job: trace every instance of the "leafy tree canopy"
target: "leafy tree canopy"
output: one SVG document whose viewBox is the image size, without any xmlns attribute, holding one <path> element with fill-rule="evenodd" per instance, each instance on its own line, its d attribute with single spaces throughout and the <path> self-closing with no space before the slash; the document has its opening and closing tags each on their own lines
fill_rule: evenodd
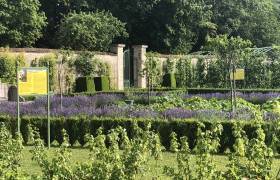
<svg viewBox="0 0 280 180">
<path fill-rule="evenodd" d="M 94 13 L 70 13 L 62 22 L 59 29 L 58 33 L 59 43 L 61 47 L 70 49 L 81 50 L 104 51 L 108 50 L 110 45 L 114 39 L 118 37 L 127 36 L 125 28 L 125 24 L 121 22 L 116 18 L 111 15 L 111 13 L 106 12 L 102 11 L 100 12 L 98 11 Z"/>
<path fill-rule="evenodd" d="M 212 11 L 213 13 L 212 22 L 216 24 L 218 28 L 217 33 L 220 34 L 228 34 L 235 37 L 240 36 L 241 38 L 250 40 L 253 44 L 259 47 L 269 46 L 280 43 L 280 29 L 279 10 L 273 3 L 274 0 L 226 0 L 220 1 L 212 0 L 208 0 L 213 6 Z"/>
<path fill-rule="evenodd" d="M 46 18 L 43 12 L 39 11 L 40 5 L 39 0 L 0 0 L 0 46 L 8 46 L 15 47 L 30 46 L 34 44 L 36 40 L 42 36 L 42 30 L 46 25 Z"/>
</svg>

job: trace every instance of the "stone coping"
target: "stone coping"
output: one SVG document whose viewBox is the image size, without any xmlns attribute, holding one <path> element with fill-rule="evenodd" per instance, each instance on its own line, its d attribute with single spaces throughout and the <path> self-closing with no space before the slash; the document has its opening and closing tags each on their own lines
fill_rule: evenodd
<svg viewBox="0 0 280 180">
<path fill-rule="evenodd" d="M 54 49 L 40 48 L 2 48 L 4 47 L 0 48 L 0 52 L 5 52 L 5 51 L 18 53 L 22 52 L 29 53 L 56 53 L 62 50 L 58 49 Z M 93 52 L 94 54 L 99 55 L 110 55 L 114 56 L 118 55 L 116 53 L 108 52 L 101 52 L 95 51 L 97 52 Z M 74 51 L 77 53 L 82 52 L 80 51 Z"/>
</svg>

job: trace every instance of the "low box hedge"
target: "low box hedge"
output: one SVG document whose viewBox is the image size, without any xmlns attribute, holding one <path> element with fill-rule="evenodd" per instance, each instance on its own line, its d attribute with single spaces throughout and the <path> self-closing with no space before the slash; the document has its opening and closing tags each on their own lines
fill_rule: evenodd
<svg viewBox="0 0 280 180">
<path fill-rule="evenodd" d="M 94 79 L 95 87 L 96 91 L 109 91 L 110 89 L 110 81 L 108 76 L 103 76 L 101 77 L 95 77 Z"/>
<path fill-rule="evenodd" d="M 134 134 L 133 129 L 133 123 L 136 122 L 140 127 L 144 127 L 150 122 L 152 126 L 152 130 L 159 133 L 163 145 L 168 149 L 169 147 L 170 141 L 169 137 L 172 131 L 176 132 L 180 138 L 182 136 L 187 136 L 192 149 L 195 145 L 197 136 L 196 133 L 199 121 L 194 119 L 166 121 L 160 120 L 123 118 L 97 117 L 87 117 L 65 118 L 66 117 L 56 118 L 51 118 L 51 141 L 56 140 L 62 143 L 61 129 L 66 129 L 70 139 L 70 143 L 73 144 L 77 139 L 83 146 L 84 142 L 84 136 L 88 133 L 95 135 L 98 128 L 102 126 L 107 133 L 109 130 L 118 126 L 122 126 L 127 130 L 129 137 L 133 137 Z M 47 142 L 47 119 L 40 117 L 21 117 L 21 129 L 23 137 L 26 143 L 28 136 L 28 126 L 29 124 L 39 129 L 42 138 Z M 234 143 L 233 130 L 233 121 L 221 121 L 223 128 L 223 132 L 220 138 L 220 151 L 221 153 L 228 149 L 232 149 Z M 17 119 L 7 116 L 0 116 L 0 122 L 4 122 L 14 135 L 17 128 Z M 270 122 L 263 123 L 263 128 L 266 134 L 266 142 L 269 146 L 272 140 L 272 136 L 274 133 L 274 123 Z M 255 137 L 255 122 L 252 121 L 248 122 L 244 122 L 244 128 L 249 138 Z M 207 129 L 215 122 L 208 121 L 203 121 Z"/>
<path fill-rule="evenodd" d="M 82 93 L 80 92 L 85 92 L 90 93 L 95 92 L 95 87 L 94 78 L 92 77 L 87 76 L 85 77 L 78 77 L 76 80 L 76 87 L 75 92 Z"/>
<path fill-rule="evenodd" d="M 163 80 L 162 85 L 163 87 L 172 88 L 176 88 L 176 79 L 175 74 L 169 73 L 170 74 L 166 74 L 163 76 Z"/>
</svg>

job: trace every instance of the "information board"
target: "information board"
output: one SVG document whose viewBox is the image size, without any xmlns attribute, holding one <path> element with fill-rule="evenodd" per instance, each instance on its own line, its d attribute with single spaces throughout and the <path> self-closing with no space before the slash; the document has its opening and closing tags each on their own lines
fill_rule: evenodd
<svg viewBox="0 0 280 180">
<path fill-rule="evenodd" d="M 244 80 L 245 78 L 245 70 L 243 69 L 236 69 L 234 76 L 234 79 L 237 80 Z M 230 79 L 233 80 L 233 74 L 231 71 L 230 75 Z"/>
<path fill-rule="evenodd" d="M 20 68 L 18 72 L 18 76 L 19 80 L 18 82 L 19 88 L 19 95 L 23 96 L 32 95 L 47 95 L 48 93 L 48 72 L 46 68 Z"/>
</svg>

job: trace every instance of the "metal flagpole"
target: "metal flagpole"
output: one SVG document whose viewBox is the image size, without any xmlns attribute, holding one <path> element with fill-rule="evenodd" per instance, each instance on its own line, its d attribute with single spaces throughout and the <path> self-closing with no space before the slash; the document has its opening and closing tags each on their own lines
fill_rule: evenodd
<svg viewBox="0 0 280 180">
<path fill-rule="evenodd" d="M 47 64 L 47 105 L 48 103 L 47 107 L 48 105 L 47 109 L 47 113 L 48 127 L 48 147 L 50 150 L 50 94 L 49 90 L 50 92 L 49 77 L 49 61 Z"/>
<path fill-rule="evenodd" d="M 20 135 L 20 113 L 19 98 L 19 79 L 18 70 L 19 64 L 17 60 L 16 63 L 16 75 L 17 89 L 17 114 L 18 128 L 18 132 Z"/>
</svg>

